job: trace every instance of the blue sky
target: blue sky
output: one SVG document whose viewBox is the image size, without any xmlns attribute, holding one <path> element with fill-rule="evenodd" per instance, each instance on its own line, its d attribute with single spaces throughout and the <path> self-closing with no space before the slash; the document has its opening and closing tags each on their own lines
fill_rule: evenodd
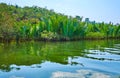
<svg viewBox="0 0 120 78">
<path fill-rule="evenodd" d="M 75 16 L 77 15 L 85 17 L 83 18 L 88 18 L 86 17 L 90 18 L 91 21 L 95 21 L 94 20 L 98 22 L 102 22 L 103 21 L 108 23 L 110 21 L 114 23 L 120 23 L 120 0 L 0 0 L 0 2 L 5 2 L 3 3 L 11 4 L 15 5 L 16 4 L 23 7 L 24 6 L 31 6 L 35 5 L 38 6 L 43 7 L 47 6 L 48 9 L 54 9 L 55 12 L 63 13 L 67 15 Z"/>
</svg>

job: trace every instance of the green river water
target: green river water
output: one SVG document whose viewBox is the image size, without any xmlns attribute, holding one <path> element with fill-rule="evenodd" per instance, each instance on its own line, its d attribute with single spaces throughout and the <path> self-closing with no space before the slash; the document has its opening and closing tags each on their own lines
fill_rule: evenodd
<svg viewBox="0 0 120 78">
<path fill-rule="evenodd" d="M 120 41 L 118 40 L 100 40 L 96 41 L 82 41 L 62 42 L 22 42 L 18 44 L 17 44 L 14 42 L 8 44 L 6 43 L 0 43 L 0 78 L 120 78 Z"/>
</svg>

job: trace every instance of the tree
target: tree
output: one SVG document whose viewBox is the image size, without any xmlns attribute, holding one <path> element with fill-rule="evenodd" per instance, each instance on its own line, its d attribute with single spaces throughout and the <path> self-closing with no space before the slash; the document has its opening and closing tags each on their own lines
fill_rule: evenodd
<svg viewBox="0 0 120 78">
<path fill-rule="evenodd" d="M 83 15 L 81 18 L 80 16 L 76 16 L 76 19 L 80 21 L 81 22 L 83 18 Z"/>
<path fill-rule="evenodd" d="M 10 17 L 12 16 L 6 12 L 2 12 L 1 14 L 0 12 L 0 37 L 3 39 L 8 40 L 6 41 L 10 40 L 15 32 L 14 21 L 14 19 L 11 19 L 14 17 Z"/>
</svg>

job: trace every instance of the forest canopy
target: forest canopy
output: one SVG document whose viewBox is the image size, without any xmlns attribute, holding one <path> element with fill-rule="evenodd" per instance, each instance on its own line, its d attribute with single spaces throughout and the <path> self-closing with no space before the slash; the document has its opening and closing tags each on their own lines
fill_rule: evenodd
<svg viewBox="0 0 120 78">
<path fill-rule="evenodd" d="M 98 23 L 94 21 L 90 21 L 89 18 L 85 18 L 84 22 L 82 16 L 77 16 L 75 17 L 69 16 L 59 13 L 54 12 L 54 10 L 48 10 L 47 8 L 43 8 L 35 6 L 30 7 L 26 6 L 22 8 L 17 5 L 8 5 L 4 3 L 0 3 L 0 39 L 9 41 L 12 40 L 70 40 L 89 39 L 101 39 L 116 38 L 120 38 L 120 24 L 115 25 L 112 23 L 103 23 L 105 22 Z"/>
</svg>

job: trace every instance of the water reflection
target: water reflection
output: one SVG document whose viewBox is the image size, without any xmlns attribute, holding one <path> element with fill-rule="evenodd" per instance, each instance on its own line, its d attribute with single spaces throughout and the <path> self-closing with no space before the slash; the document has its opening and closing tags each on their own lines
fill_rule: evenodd
<svg viewBox="0 0 120 78">
<path fill-rule="evenodd" d="M 5 72 L 9 72 L 14 70 L 19 71 L 21 70 L 21 67 L 19 66 L 28 66 L 32 68 L 35 68 L 44 69 L 44 65 L 41 65 L 47 62 L 58 64 L 66 66 L 72 66 L 76 68 L 77 67 L 88 67 L 95 63 L 96 67 L 101 69 L 102 69 L 102 67 L 100 68 L 99 65 L 106 64 L 107 64 L 107 62 L 116 62 L 116 63 L 113 63 L 110 65 L 114 64 L 115 67 L 118 68 L 119 68 L 120 60 L 120 41 L 78 41 L 74 42 L 57 42 L 53 43 L 49 42 L 26 42 L 18 44 L 14 43 L 9 44 L 5 44 L 1 43 L 0 46 L 0 71 Z M 79 74 L 80 74 L 82 78 L 82 75 L 79 73 L 82 71 L 76 73 Z M 108 70 L 110 69 L 106 69 L 109 71 L 107 72 L 112 72 Z M 118 69 L 117 73 L 120 73 Z M 93 62 L 92 64 L 89 62 Z M 87 60 L 87 65 L 86 63 Z M 108 61 L 106 62 L 103 61 Z M 67 73 L 70 74 L 72 73 Z M 73 73 L 72 75 L 74 75 Z M 103 76 L 105 76 L 104 74 Z M 52 77 L 54 78 L 54 76 Z M 106 77 L 108 77 L 107 75 Z M 116 64 L 117 63 L 117 65 Z"/>
<path fill-rule="evenodd" d="M 8 77 L 10 78 L 24 78 L 26 77 L 22 77 L 14 76 L 15 75 Z"/>
<path fill-rule="evenodd" d="M 68 72 L 56 71 L 58 72 L 53 72 L 51 78 L 112 78 L 110 76 L 103 73 L 98 72 L 90 70 L 78 70 L 74 73 Z"/>
</svg>

